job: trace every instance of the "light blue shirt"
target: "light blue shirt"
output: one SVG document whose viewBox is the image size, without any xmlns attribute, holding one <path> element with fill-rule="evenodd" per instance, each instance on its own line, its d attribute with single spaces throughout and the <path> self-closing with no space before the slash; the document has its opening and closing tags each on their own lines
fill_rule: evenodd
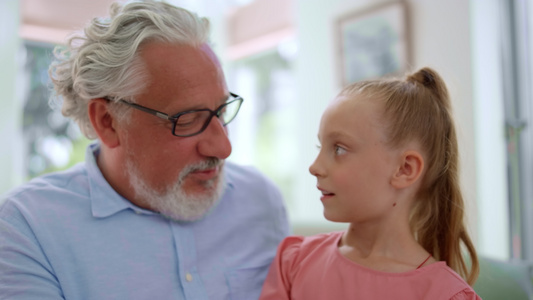
<svg viewBox="0 0 533 300">
<path fill-rule="evenodd" d="M 96 143 L 88 147 L 86 163 L 77 165 L 69 170 L 35 179 L 7 194 L 0 208 L 0 299 L 219 299 L 246 300 L 257 299 L 278 244 L 289 232 L 285 208 L 279 191 L 272 183 L 253 168 L 243 167 L 227 162 L 225 168 L 227 188 L 216 207 L 202 220 L 189 223 L 172 221 L 154 212 L 137 207 L 114 191 L 101 174 L 95 161 L 99 148 Z"/>
</svg>

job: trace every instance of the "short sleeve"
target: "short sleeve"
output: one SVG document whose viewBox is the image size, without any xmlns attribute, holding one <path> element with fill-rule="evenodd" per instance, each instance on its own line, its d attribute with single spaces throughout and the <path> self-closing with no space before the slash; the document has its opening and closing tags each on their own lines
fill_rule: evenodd
<svg viewBox="0 0 533 300">
<path fill-rule="evenodd" d="M 304 239 L 302 236 L 291 236 L 284 239 L 280 244 L 277 251 L 276 256 L 271 265 L 261 293 L 260 300 L 289 300 L 292 283 L 293 278 L 297 271 L 298 261 L 299 261 L 300 247 Z"/>
<path fill-rule="evenodd" d="M 7 200 L 0 209 L 0 299 L 62 299 L 62 292 L 51 266 L 39 243 L 34 235 L 30 226 L 19 211 L 11 201 Z"/>
<path fill-rule="evenodd" d="M 450 300 L 483 300 L 470 288 L 466 288 L 453 296 Z"/>
</svg>

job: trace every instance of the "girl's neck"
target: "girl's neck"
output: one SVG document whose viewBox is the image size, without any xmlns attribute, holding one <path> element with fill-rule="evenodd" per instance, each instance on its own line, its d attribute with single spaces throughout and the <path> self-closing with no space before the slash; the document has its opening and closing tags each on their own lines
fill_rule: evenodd
<svg viewBox="0 0 533 300">
<path fill-rule="evenodd" d="M 339 251 L 343 255 L 354 262 L 369 268 L 381 271 L 390 272 L 403 272 L 415 269 L 428 257 L 429 253 L 422 248 L 416 241 L 410 231 L 408 224 L 391 224 L 387 226 L 386 224 L 350 224 L 349 228 L 344 234 L 339 244 Z M 426 265 L 435 261 L 431 259 L 424 264 Z"/>
</svg>

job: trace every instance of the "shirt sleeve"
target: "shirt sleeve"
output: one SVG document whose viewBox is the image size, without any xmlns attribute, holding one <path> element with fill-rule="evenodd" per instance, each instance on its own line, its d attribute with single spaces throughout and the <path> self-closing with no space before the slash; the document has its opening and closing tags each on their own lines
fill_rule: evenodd
<svg viewBox="0 0 533 300">
<path fill-rule="evenodd" d="M 475 291 L 470 288 L 466 288 L 453 296 L 450 300 L 482 300 L 475 292 Z"/>
<path fill-rule="evenodd" d="M 264 283 L 261 295 L 259 299 L 262 300 L 289 300 L 290 298 L 291 290 L 293 279 L 297 271 L 300 247 L 304 238 L 300 236 L 292 236 L 284 239 L 280 244 L 277 251 L 276 256 L 270 267 L 267 277 Z"/>
<path fill-rule="evenodd" d="M 26 220 L 14 204 L 6 202 L 0 209 L 0 299 L 63 299 L 62 292 L 58 281 L 53 272 L 52 268 L 33 233 L 31 228 Z"/>
</svg>

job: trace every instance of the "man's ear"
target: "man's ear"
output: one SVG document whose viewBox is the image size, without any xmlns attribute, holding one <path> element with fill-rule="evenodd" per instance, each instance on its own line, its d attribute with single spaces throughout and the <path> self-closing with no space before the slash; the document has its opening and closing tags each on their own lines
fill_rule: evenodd
<svg viewBox="0 0 533 300">
<path fill-rule="evenodd" d="M 120 141 L 114 126 L 115 126 L 115 120 L 109 111 L 108 102 L 107 100 L 100 98 L 90 100 L 88 107 L 88 113 L 90 121 L 96 133 L 103 144 L 110 148 L 113 148 L 120 145 Z"/>
<path fill-rule="evenodd" d="M 415 183 L 419 179 L 423 172 L 424 168 L 424 160 L 422 156 L 418 151 L 412 150 L 408 150 L 402 153 L 399 166 L 392 178 L 391 182 L 392 186 L 399 189 L 408 187 Z"/>
</svg>

